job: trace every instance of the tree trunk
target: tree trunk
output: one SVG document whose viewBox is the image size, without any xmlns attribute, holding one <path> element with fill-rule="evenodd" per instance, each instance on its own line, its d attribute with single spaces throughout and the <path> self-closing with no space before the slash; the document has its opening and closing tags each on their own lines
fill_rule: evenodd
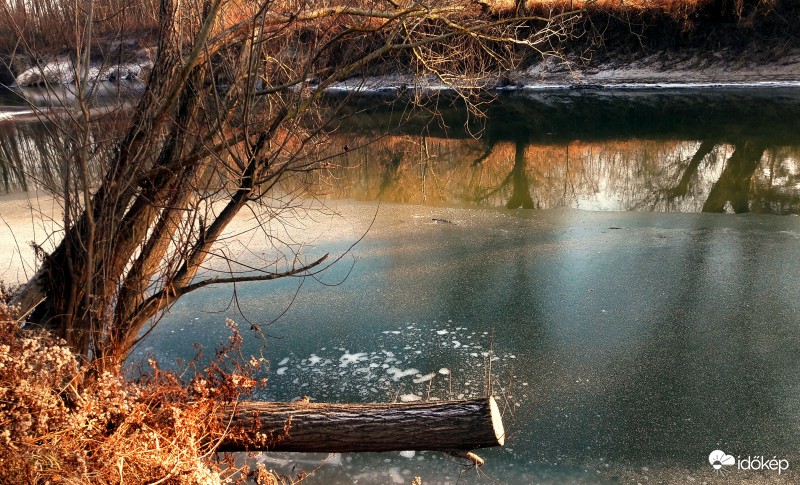
<svg viewBox="0 0 800 485">
<path fill-rule="evenodd" d="M 493 397 L 462 401 L 364 404 L 311 403 L 304 401 L 289 403 L 261 402 L 239 402 L 223 414 L 224 424 L 231 423 L 230 429 L 235 430 L 223 439 L 218 451 L 338 452 L 379 452 L 413 450 L 434 450 L 454 452 L 504 445 L 505 433 L 501 416 Z"/>
</svg>

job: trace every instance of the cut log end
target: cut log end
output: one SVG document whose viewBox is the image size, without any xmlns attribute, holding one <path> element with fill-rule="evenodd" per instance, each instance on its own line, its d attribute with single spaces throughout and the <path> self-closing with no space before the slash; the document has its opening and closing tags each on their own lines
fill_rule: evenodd
<svg viewBox="0 0 800 485">
<path fill-rule="evenodd" d="M 505 438 L 505 432 L 501 414 L 499 410 L 498 406 L 494 397 L 489 397 L 490 418 L 497 442 L 497 446 L 504 446 Z"/>
</svg>

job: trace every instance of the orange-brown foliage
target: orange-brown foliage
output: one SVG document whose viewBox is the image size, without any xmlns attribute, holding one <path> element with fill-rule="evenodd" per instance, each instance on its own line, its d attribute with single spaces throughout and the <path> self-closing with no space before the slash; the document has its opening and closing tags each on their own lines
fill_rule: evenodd
<svg viewBox="0 0 800 485">
<path fill-rule="evenodd" d="M 215 442 L 227 431 L 218 415 L 221 406 L 252 390 L 259 383 L 254 376 L 264 360 L 253 358 L 245 364 L 239 363 L 238 347 L 242 341 L 233 322 L 227 322 L 233 333 L 229 344 L 205 370 L 189 378 L 161 370 L 151 361 L 151 371 L 137 382 L 126 381 L 119 374 L 82 368 L 65 344 L 45 331 L 20 328 L 15 309 L 0 302 L 0 382 L 0 484 L 47 483 L 93 484 L 122 483 L 215 484 L 226 478 L 242 478 L 248 471 L 219 463 L 214 452 Z M 261 468 L 255 471 L 262 483 L 286 483 Z"/>
</svg>

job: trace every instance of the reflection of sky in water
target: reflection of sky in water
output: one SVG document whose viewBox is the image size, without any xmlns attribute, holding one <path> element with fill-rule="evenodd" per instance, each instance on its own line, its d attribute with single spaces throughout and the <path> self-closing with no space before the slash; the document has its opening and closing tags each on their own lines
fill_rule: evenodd
<svg viewBox="0 0 800 485">
<path fill-rule="evenodd" d="M 700 212 L 704 202 L 724 167 L 724 161 L 730 154 L 730 147 L 722 147 L 710 155 L 693 176 L 692 190 L 687 196 L 670 198 L 665 195 L 681 178 L 686 161 L 690 160 L 700 146 L 700 142 L 668 142 L 661 144 L 650 142 L 639 145 L 632 143 L 627 147 L 615 149 L 614 144 L 610 142 L 608 152 L 596 154 L 591 151 L 577 154 L 583 160 L 582 182 L 569 184 L 573 192 L 571 204 L 557 204 L 584 210 L 610 211 L 649 210 L 675 212 Z"/>
<path fill-rule="evenodd" d="M 445 209 L 384 205 L 375 227 L 355 250 L 356 264 L 348 280 L 334 288 L 307 281 L 287 314 L 267 330 L 272 336 L 265 350 L 272 363 L 268 386 L 257 398 L 289 400 L 306 394 L 316 400 L 353 402 L 484 396 L 488 354 L 493 348 L 492 379 L 512 434 L 505 449 L 483 451 L 488 476 L 505 484 L 543 481 L 596 483 L 599 478 L 656 476 L 670 483 L 688 475 L 703 481 L 710 449 L 720 448 L 732 453 L 762 453 L 800 459 L 800 378 L 798 315 L 800 311 L 800 278 L 789 262 L 799 259 L 797 218 L 628 213 L 592 213 L 572 210 L 525 212 Z M 395 453 L 384 455 L 344 455 L 326 469 L 319 483 L 350 483 L 356 475 L 371 483 L 393 483 L 394 478 L 418 474 L 428 483 L 455 483 L 461 467 L 439 453 L 419 453 L 410 458 Z M 199 339 L 210 346 L 224 338 L 223 316 L 198 313 L 199 308 L 218 308 L 230 298 L 229 290 L 215 288 L 182 300 L 152 338 L 152 349 L 164 360 L 191 355 L 190 341 Z M 292 300 L 297 281 L 241 286 L 237 289 L 245 314 L 268 320 Z M 342 264 L 324 278 L 334 282 L 351 267 Z M 251 340 L 246 351 L 258 353 L 261 347 Z M 451 220 L 453 224 L 432 222 L 433 217 Z"/>
</svg>

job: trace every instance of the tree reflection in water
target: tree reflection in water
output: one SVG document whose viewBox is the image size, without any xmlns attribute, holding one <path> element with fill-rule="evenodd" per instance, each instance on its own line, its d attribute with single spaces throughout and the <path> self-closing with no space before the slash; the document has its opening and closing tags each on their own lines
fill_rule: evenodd
<svg viewBox="0 0 800 485">
<path fill-rule="evenodd" d="M 725 168 L 712 188 L 703 206 L 703 212 L 724 212 L 726 204 L 730 203 L 732 210 L 736 213 L 745 213 L 750 211 L 750 195 L 752 182 L 756 170 L 760 165 L 765 148 L 762 144 L 748 140 L 743 140 L 735 145 L 734 152 L 727 161 Z"/>
<path fill-rule="evenodd" d="M 588 143 L 577 141 L 562 145 L 527 145 L 520 141 L 494 143 L 487 156 L 480 141 L 403 136 L 401 140 L 389 139 L 350 154 L 347 160 L 320 176 L 315 192 L 329 197 L 439 205 L 464 204 L 515 209 L 570 207 L 594 210 L 630 210 L 696 212 L 759 212 L 783 214 L 800 212 L 799 146 L 767 147 L 760 141 L 748 139 L 725 143 L 710 141 L 652 140 L 608 141 Z M 424 144 L 434 147 L 436 155 L 425 157 L 417 148 Z"/>
<path fill-rule="evenodd" d="M 745 94 L 583 93 L 579 95 L 554 93 L 500 100 L 489 108 L 486 123 L 477 126 L 458 109 L 440 110 L 441 118 L 434 123 L 431 118 L 394 119 L 398 110 L 384 109 L 383 101 L 365 97 L 367 109 L 356 100 L 331 143 L 332 157 L 311 181 L 315 196 L 436 205 L 470 205 L 516 209 L 569 207 L 594 210 L 635 210 L 639 211 L 800 213 L 800 115 L 800 93 L 749 92 Z M 61 164 L 53 159 L 68 156 L 70 148 L 59 134 L 35 124 L 14 126 L 0 126 L 0 175 L 5 192 L 58 187 L 61 183 Z M 308 184 L 309 178 L 297 178 L 296 184 Z M 469 136 L 480 129 L 482 137 Z"/>
<path fill-rule="evenodd" d="M 347 121 L 348 136 L 366 142 L 378 126 L 396 126 L 394 135 L 359 150 L 317 180 L 317 192 L 330 197 L 441 205 L 475 205 L 516 209 L 570 207 L 582 209 L 699 212 L 755 212 L 785 214 L 800 212 L 800 139 L 796 136 L 800 114 L 800 94 L 781 96 L 756 92 L 745 95 L 728 93 L 695 95 L 642 93 L 605 95 L 543 95 L 531 98 L 503 100 L 489 110 L 482 137 L 474 138 L 460 128 L 471 121 L 445 109 L 438 124 L 422 118 L 393 123 L 392 115 L 377 109 L 361 111 Z"/>
</svg>

